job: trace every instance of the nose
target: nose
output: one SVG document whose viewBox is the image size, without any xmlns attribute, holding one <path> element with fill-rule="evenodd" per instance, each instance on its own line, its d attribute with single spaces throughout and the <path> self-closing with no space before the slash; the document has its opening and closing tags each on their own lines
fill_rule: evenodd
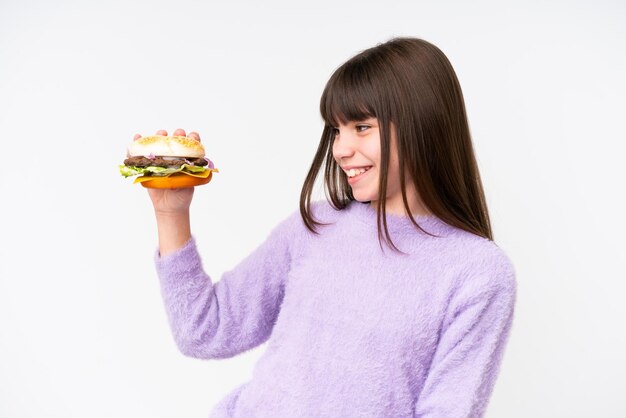
<svg viewBox="0 0 626 418">
<path fill-rule="evenodd" d="M 339 162 L 343 159 L 348 158 L 354 155 L 355 151 L 355 143 L 353 135 L 351 135 L 348 129 L 339 128 L 339 131 L 336 135 L 333 144 L 333 156 L 335 160 Z"/>
</svg>

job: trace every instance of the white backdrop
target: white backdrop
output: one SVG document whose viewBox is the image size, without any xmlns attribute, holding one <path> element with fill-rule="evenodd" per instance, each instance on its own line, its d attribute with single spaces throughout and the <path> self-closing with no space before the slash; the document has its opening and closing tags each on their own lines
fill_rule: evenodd
<svg viewBox="0 0 626 418">
<path fill-rule="evenodd" d="M 512 333 L 487 417 L 626 417 L 623 395 L 626 371 L 625 292 L 624 116 L 626 112 L 626 7 L 622 1 L 450 2 L 377 2 L 366 0 L 338 2 L 233 2 L 228 6 L 196 1 L 4 1 L 0 2 L 0 264 L 0 418 L 43 417 L 205 417 L 216 401 L 247 379 L 264 346 L 232 359 L 208 362 L 186 358 L 176 350 L 166 321 L 152 260 L 156 244 L 156 229 L 146 191 L 118 175 L 117 169 L 134 134 L 181 128 L 200 131 L 209 155 L 220 170 L 212 183 L 197 190 L 192 208 L 193 226 L 208 273 L 216 280 L 262 242 L 274 225 L 297 208 L 300 187 L 322 131 L 318 105 L 323 86 L 333 70 L 353 54 L 397 35 L 419 36 L 438 45 L 453 63 L 464 90 L 471 128 L 490 209 L 496 240 L 514 262 L 518 276 L 518 300 Z"/>
</svg>

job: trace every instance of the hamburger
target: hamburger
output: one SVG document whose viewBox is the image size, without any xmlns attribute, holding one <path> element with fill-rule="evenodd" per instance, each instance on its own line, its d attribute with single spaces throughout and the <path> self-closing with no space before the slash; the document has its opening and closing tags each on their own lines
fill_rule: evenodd
<svg viewBox="0 0 626 418">
<path fill-rule="evenodd" d="M 156 135 L 138 138 L 128 147 L 127 154 L 124 164 L 119 166 L 121 174 L 125 177 L 138 176 L 134 182 L 148 188 L 159 188 L 164 189 L 192 187 L 208 183 L 212 177 L 212 173 L 218 171 L 210 160 L 205 157 L 205 150 L 201 142 L 191 137 L 181 136 L 167 136 Z"/>
</svg>

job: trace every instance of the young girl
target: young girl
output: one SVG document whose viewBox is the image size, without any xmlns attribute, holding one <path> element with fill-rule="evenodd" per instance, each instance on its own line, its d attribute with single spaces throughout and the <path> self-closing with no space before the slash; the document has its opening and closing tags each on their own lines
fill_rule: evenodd
<svg viewBox="0 0 626 418">
<path fill-rule="evenodd" d="M 149 190 L 156 214 L 159 237 L 156 265 L 174 338 L 183 354 L 206 359 L 232 357 L 269 340 L 266 351 L 255 367 L 252 380 L 234 390 L 214 408 L 212 417 L 483 417 L 495 381 L 512 322 L 516 291 L 515 271 L 507 255 L 493 242 L 487 207 L 473 150 L 460 85 L 448 60 L 438 48 L 420 39 L 397 38 L 359 53 L 333 72 L 321 97 L 321 115 L 326 123 L 318 149 L 301 191 L 300 210 L 275 227 L 265 242 L 235 268 L 214 283 L 204 271 L 190 231 L 189 212 L 193 189 Z M 310 203 L 313 186 L 321 169 L 329 202 Z M 173 134 L 186 135 L 182 129 Z"/>
</svg>

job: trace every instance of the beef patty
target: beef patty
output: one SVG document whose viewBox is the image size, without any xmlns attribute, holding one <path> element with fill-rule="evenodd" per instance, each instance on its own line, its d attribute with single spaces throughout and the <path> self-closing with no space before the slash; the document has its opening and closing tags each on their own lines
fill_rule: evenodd
<svg viewBox="0 0 626 418">
<path fill-rule="evenodd" d="M 128 166 L 145 167 L 149 166 L 166 167 L 177 167 L 185 164 L 199 166 L 204 166 L 208 165 L 208 161 L 203 158 L 180 158 L 166 159 L 159 157 L 150 158 L 143 156 L 137 156 L 133 157 L 130 157 L 124 160 L 124 164 Z"/>
</svg>

